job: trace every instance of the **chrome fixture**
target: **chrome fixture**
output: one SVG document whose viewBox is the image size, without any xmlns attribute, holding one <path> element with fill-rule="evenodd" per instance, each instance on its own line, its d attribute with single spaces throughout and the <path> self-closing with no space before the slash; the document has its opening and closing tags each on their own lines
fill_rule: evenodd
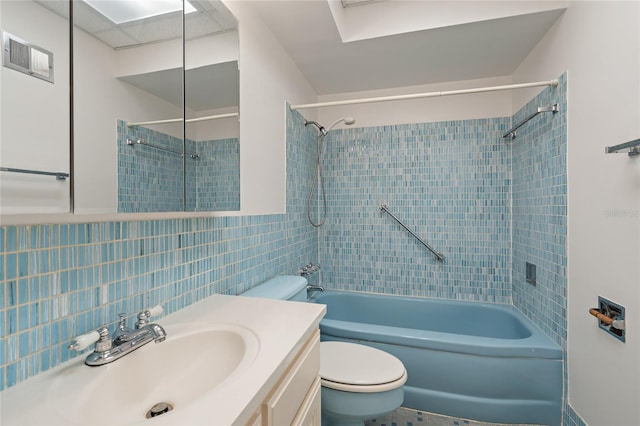
<svg viewBox="0 0 640 426">
<path fill-rule="evenodd" d="M 541 113 L 547 112 L 551 112 L 554 114 L 559 111 L 559 106 L 557 103 L 555 104 L 543 107 L 538 107 L 537 111 L 533 113 L 502 135 L 502 139 L 510 136 L 513 140 L 516 136 L 516 130 Z"/>
<path fill-rule="evenodd" d="M 130 146 L 137 145 L 141 145 L 157 149 L 163 151 L 175 154 L 182 156 L 185 154 L 193 159 L 197 159 L 200 157 L 199 154 L 186 152 L 183 155 L 183 152 L 173 150 L 152 144 L 144 141 L 140 139 L 132 140 L 134 139 L 127 139 L 126 144 Z"/>
<path fill-rule="evenodd" d="M 624 143 L 608 147 L 605 148 L 605 153 L 617 153 L 625 149 L 629 149 L 628 156 L 635 156 L 640 155 L 640 139 L 636 139 L 629 142 Z"/>
<path fill-rule="evenodd" d="M 324 136 L 328 133 L 326 129 L 318 123 L 316 121 L 306 120 L 305 118 L 304 123 L 305 126 L 311 125 L 310 124 L 315 126 L 321 134 L 323 136 Z"/>
<path fill-rule="evenodd" d="M 135 329 L 131 329 L 125 326 L 126 317 L 124 313 L 119 314 L 119 325 L 111 337 L 107 326 L 101 326 L 95 331 L 76 337 L 67 348 L 71 350 L 81 351 L 95 342 L 95 350 L 87 356 L 84 363 L 90 366 L 99 366 L 113 362 L 122 357 L 152 341 L 159 343 L 166 339 L 166 332 L 160 325 L 149 323 L 148 318 L 163 313 L 163 307 L 159 305 L 149 310 L 145 310 L 138 313 Z"/>
<path fill-rule="evenodd" d="M 320 285 L 307 285 L 306 289 L 307 291 L 307 297 L 309 297 L 315 292 L 321 291 L 319 292 L 325 291 L 324 287 Z"/>
<path fill-rule="evenodd" d="M 386 204 L 381 204 L 379 207 L 380 211 L 386 212 L 390 216 L 399 224 L 421 243 L 430 251 L 435 255 L 438 261 L 442 261 L 446 258 L 443 254 L 437 251 L 433 248 L 425 241 L 409 228 L 399 219 L 392 213 L 388 209 Z"/>
<path fill-rule="evenodd" d="M 317 149 L 317 159 L 315 171 L 309 194 L 307 201 L 307 214 L 309 222 L 315 227 L 320 227 L 325 223 L 327 210 L 327 205 L 326 194 L 324 186 L 324 181 L 322 168 L 321 157 L 324 140 L 324 138 L 332 128 L 341 122 L 343 122 L 347 125 L 352 125 L 355 123 L 355 119 L 351 117 L 345 117 L 337 120 L 329 126 L 328 130 L 315 121 L 304 120 L 304 125 L 306 126 L 310 124 L 315 126 L 319 130 Z M 311 204 L 315 194 L 318 181 L 319 178 L 319 181 L 323 203 L 323 214 L 321 220 L 316 223 L 311 217 Z"/>
<path fill-rule="evenodd" d="M 598 307 L 589 309 L 589 313 L 599 319 L 598 324 L 599 328 L 623 342 L 626 342 L 625 307 L 603 297 L 599 296 L 598 299 Z"/>
<path fill-rule="evenodd" d="M 303 267 L 298 271 L 299 275 L 304 276 L 302 277 L 307 277 L 316 273 L 320 270 L 320 264 L 316 264 L 310 263 L 309 264 Z"/>
<path fill-rule="evenodd" d="M 55 176 L 56 180 L 63 181 L 67 179 L 70 176 L 69 173 L 63 172 L 53 172 L 34 170 L 3 167 L 0 167 L 0 171 L 5 172 L 19 173 L 28 174 L 40 175 L 49 176 Z"/>
</svg>

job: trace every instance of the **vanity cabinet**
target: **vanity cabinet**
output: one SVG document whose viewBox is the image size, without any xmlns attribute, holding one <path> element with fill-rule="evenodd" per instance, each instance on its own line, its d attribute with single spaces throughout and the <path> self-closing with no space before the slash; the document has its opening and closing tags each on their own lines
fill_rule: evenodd
<svg viewBox="0 0 640 426">
<path fill-rule="evenodd" d="M 316 329 L 288 365 L 284 373 L 262 403 L 260 408 L 254 415 L 248 424 L 254 426 L 309 425 L 320 426 L 321 394 L 321 387 L 319 375 L 320 359 L 320 331 Z"/>
</svg>

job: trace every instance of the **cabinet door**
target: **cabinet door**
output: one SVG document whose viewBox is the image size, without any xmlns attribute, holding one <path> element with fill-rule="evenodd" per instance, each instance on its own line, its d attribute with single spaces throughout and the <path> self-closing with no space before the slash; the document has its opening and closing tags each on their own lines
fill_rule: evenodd
<svg viewBox="0 0 640 426">
<path fill-rule="evenodd" d="M 263 413 L 263 424 L 277 426 L 290 425 L 296 416 L 318 376 L 320 363 L 319 336 L 319 330 L 316 330 L 305 346 L 302 350 L 300 355 L 286 373 L 283 379 L 277 387 L 272 395 L 265 403 Z"/>
<path fill-rule="evenodd" d="M 300 426 L 321 426 L 321 382 L 319 377 L 317 377 L 298 412 L 291 425 Z"/>
</svg>

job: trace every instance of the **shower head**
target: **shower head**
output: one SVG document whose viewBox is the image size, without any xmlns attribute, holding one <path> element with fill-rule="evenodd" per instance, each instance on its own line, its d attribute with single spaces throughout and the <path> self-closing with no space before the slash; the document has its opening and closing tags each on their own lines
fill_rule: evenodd
<svg viewBox="0 0 640 426">
<path fill-rule="evenodd" d="M 310 124 L 315 126 L 322 135 L 323 136 L 325 136 L 328 132 L 325 128 L 315 121 L 306 120 L 305 118 L 304 123 L 304 125 L 307 126 Z"/>
<path fill-rule="evenodd" d="M 344 122 L 345 125 L 352 125 L 355 123 L 355 119 L 352 117 L 344 117 L 337 120 L 330 125 L 327 131 L 327 132 L 331 130 L 333 127 L 342 122 Z"/>
<path fill-rule="evenodd" d="M 304 119 L 304 125 L 306 126 L 311 124 L 315 126 L 321 134 L 322 136 L 326 136 L 328 132 L 333 129 L 333 127 L 342 122 L 346 125 L 352 125 L 355 123 L 355 119 L 351 117 L 344 117 L 339 119 L 334 122 L 326 129 L 321 125 L 315 121 L 308 120 Z"/>
</svg>

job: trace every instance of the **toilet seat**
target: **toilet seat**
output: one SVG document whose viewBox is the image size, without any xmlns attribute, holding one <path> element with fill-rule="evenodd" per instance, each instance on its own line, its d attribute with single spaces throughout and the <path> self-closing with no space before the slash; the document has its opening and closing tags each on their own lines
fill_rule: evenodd
<svg viewBox="0 0 640 426">
<path fill-rule="evenodd" d="M 320 374 L 322 385 L 329 388 L 349 392 L 358 392 L 363 393 L 388 391 L 402 386 L 407 380 L 406 370 L 402 362 L 393 355 L 371 347 L 358 344 L 342 342 L 320 342 Z"/>
</svg>

